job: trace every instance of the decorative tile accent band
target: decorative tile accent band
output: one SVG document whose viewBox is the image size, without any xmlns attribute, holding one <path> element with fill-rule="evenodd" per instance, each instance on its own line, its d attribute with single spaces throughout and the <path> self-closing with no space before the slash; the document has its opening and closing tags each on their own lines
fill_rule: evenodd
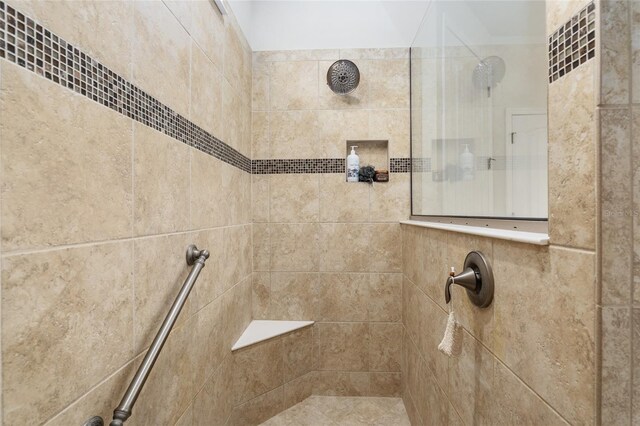
<svg viewBox="0 0 640 426">
<path fill-rule="evenodd" d="M 0 57 L 12 62 L 53 82 L 59 84 L 134 120 L 153 128 L 167 135 L 244 171 L 251 173 L 251 160 L 247 157 L 126 80 L 72 45 L 54 34 L 20 12 L 0 0 Z"/>
<path fill-rule="evenodd" d="M 252 160 L 178 113 L 72 45 L 4 2 L 0 0 L 0 57 L 84 96 L 98 103 L 227 163 L 249 173 L 260 174 L 345 173 L 345 158 Z M 391 158 L 391 173 L 405 173 L 410 171 L 410 158 Z"/>
<path fill-rule="evenodd" d="M 568 21 L 557 29 L 549 38 L 549 82 L 551 83 L 565 75 L 595 56 L 596 32 L 595 13 L 595 4 L 591 2 Z"/>
<path fill-rule="evenodd" d="M 346 164 L 344 158 L 324 158 L 322 159 L 272 159 L 252 160 L 252 174 L 302 174 L 325 173 L 346 173 Z M 409 163 L 412 161 L 408 158 L 392 158 L 390 161 L 390 173 L 406 173 L 410 171 Z"/>
</svg>

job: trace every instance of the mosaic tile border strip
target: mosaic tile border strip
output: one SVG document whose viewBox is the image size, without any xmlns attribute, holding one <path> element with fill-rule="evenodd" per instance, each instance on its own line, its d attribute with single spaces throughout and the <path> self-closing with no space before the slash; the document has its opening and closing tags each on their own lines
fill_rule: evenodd
<svg viewBox="0 0 640 426">
<path fill-rule="evenodd" d="M 150 127 L 246 172 L 251 173 L 251 160 L 247 157 L 118 75 L 77 48 L 10 6 L 0 0 L 0 57 L 84 96 L 134 120 Z"/>
<path fill-rule="evenodd" d="M 344 158 L 326 158 L 322 159 L 272 159 L 252 160 L 252 174 L 303 174 L 326 173 L 345 173 L 346 169 L 346 163 Z M 390 173 L 409 173 L 411 160 L 407 158 L 392 158 L 390 161 Z"/>
<path fill-rule="evenodd" d="M 549 44 L 548 48 L 549 56 L 549 82 L 551 83 L 562 77 L 586 62 L 595 57 L 596 33 L 596 17 L 595 4 L 591 2 L 568 21 L 557 29 L 549 38 Z"/>
</svg>

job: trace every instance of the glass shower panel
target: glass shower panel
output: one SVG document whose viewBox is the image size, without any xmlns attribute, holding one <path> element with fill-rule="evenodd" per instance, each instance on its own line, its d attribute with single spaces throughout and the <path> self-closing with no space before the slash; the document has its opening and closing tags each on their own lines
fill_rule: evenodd
<svg viewBox="0 0 640 426">
<path fill-rule="evenodd" d="M 414 215 L 478 217 L 547 218 L 546 149 L 546 56 L 544 2 L 459 1 L 433 1 L 411 49 L 412 149 L 412 198 Z"/>
</svg>

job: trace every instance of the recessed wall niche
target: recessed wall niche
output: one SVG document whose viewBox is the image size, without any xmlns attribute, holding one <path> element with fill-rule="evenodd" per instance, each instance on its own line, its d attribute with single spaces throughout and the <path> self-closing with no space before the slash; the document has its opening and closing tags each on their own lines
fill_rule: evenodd
<svg viewBox="0 0 640 426">
<path fill-rule="evenodd" d="M 374 166 L 375 170 L 390 170 L 389 157 L 389 140 L 347 140 L 345 150 L 345 158 L 350 154 L 351 146 L 357 146 L 356 151 L 360 160 L 360 167 L 371 165 Z"/>
</svg>

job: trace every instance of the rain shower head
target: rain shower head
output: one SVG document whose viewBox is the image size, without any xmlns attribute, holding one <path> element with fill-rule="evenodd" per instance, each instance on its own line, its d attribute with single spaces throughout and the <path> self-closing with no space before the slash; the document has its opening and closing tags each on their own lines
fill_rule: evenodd
<svg viewBox="0 0 640 426">
<path fill-rule="evenodd" d="M 334 93 L 341 95 L 347 95 L 356 89 L 360 80 L 360 74 L 357 66 L 352 61 L 346 60 L 338 60 L 329 67 L 327 74 L 327 84 Z"/>
<path fill-rule="evenodd" d="M 487 89 L 489 94 L 492 88 L 493 88 L 505 77 L 506 67 L 504 60 L 497 56 L 489 56 L 478 63 L 474 69 L 473 74 L 473 84 L 479 89 Z"/>
</svg>

